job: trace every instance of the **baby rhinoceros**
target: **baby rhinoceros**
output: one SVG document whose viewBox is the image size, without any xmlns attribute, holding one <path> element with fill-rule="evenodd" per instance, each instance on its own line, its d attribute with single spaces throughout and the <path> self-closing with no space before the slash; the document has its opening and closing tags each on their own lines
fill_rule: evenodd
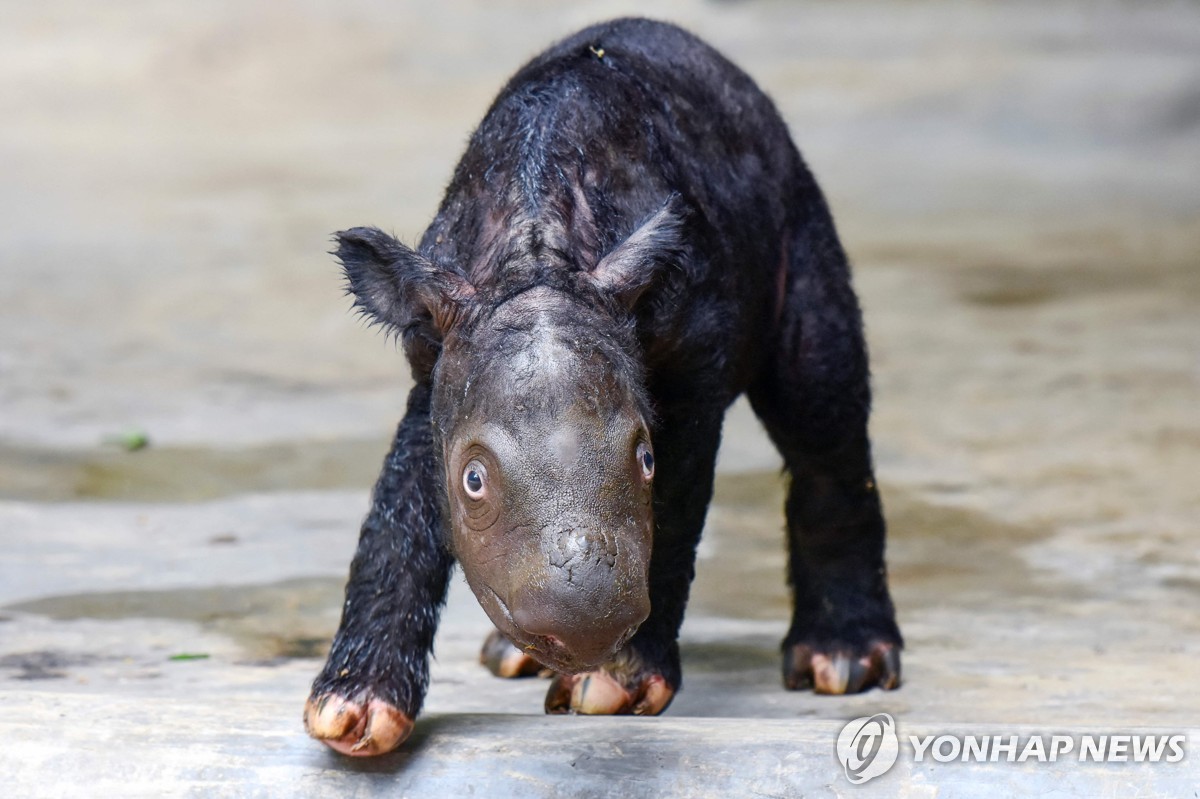
<svg viewBox="0 0 1200 799">
<path fill-rule="evenodd" d="M 670 24 L 627 18 L 588 28 L 537 56 L 511 79 L 474 132 L 434 220 L 414 251 L 373 227 L 339 232 L 337 253 L 358 307 L 400 335 L 416 382 L 375 490 L 351 569 L 340 627 L 304 712 L 307 731 L 343 754 L 376 755 L 397 747 L 411 731 L 428 685 L 428 659 L 455 560 L 496 628 L 484 646 L 483 661 L 500 677 L 552 671 L 546 712 L 659 714 L 682 684 L 678 636 L 713 481 L 723 414 L 745 392 L 791 474 L 786 509 L 794 615 L 782 649 L 785 687 L 835 694 L 899 685 L 901 641 L 886 581 L 883 520 L 870 456 L 868 365 L 858 304 L 829 210 L 772 103 L 743 72 L 697 38 Z"/>
</svg>

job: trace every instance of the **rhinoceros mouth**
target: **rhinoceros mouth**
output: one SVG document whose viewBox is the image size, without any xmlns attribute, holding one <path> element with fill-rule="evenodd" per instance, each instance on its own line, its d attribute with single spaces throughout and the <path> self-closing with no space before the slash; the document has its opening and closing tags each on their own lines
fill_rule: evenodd
<svg viewBox="0 0 1200 799">
<path fill-rule="evenodd" d="M 504 633 L 515 646 L 528 653 L 540 663 L 560 673 L 575 674 L 592 670 L 613 659 L 635 634 L 640 624 L 629 626 L 598 658 L 581 659 L 557 636 L 528 633 L 515 622 L 507 604 L 497 592 L 489 587 L 485 589 L 493 602 L 485 604 L 485 610 L 491 616 L 489 604 L 499 611 L 501 618 L 492 618 L 493 623 Z"/>
</svg>

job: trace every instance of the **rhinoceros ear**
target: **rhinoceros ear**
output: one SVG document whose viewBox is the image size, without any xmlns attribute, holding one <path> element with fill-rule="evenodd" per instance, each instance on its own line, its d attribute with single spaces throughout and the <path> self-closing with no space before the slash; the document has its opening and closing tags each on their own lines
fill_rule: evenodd
<svg viewBox="0 0 1200 799">
<path fill-rule="evenodd" d="M 631 310 L 641 295 L 664 269 L 678 265 L 684 256 L 683 216 L 678 195 L 671 195 L 661 208 L 619 245 L 600 260 L 589 275 L 598 288 L 616 298 Z"/>
<path fill-rule="evenodd" d="M 474 287 L 463 277 L 437 265 L 377 228 L 359 227 L 335 233 L 337 248 L 334 253 L 342 264 L 347 283 L 347 293 L 354 295 L 355 304 L 366 316 L 407 339 L 412 333 L 433 334 L 440 339 L 457 318 L 464 302 L 474 293 Z M 417 330 L 426 326 L 433 330 Z"/>
</svg>

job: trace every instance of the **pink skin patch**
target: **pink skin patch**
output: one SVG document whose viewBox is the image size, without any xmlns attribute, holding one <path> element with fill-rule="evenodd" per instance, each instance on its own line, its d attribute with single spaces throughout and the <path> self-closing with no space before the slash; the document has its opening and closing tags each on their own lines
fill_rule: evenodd
<svg viewBox="0 0 1200 799">
<path fill-rule="evenodd" d="M 776 278 L 776 296 L 774 316 L 774 327 L 778 327 L 785 305 L 786 280 L 788 259 L 788 251 L 786 239 L 780 246 L 780 255 Z"/>
</svg>

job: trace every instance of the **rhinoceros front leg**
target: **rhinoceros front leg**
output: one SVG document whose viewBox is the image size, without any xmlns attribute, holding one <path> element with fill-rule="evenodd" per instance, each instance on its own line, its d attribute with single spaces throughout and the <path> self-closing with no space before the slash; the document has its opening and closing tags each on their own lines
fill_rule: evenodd
<svg viewBox="0 0 1200 799">
<path fill-rule="evenodd" d="M 440 468 L 436 459 L 429 416 L 430 392 L 428 385 L 417 385 L 409 395 L 408 407 L 374 490 L 370 511 L 364 522 L 346 590 L 341 622 L 324 668 L 315 681 L 303 715 L 308 734 L 341 753 L 356 756 L 378 755 L 396 748 L 408 737 L 423 701 L 429 680 L 428 661 L 453 562 L 443 541 L 438 497 Z"/>
</svg>

